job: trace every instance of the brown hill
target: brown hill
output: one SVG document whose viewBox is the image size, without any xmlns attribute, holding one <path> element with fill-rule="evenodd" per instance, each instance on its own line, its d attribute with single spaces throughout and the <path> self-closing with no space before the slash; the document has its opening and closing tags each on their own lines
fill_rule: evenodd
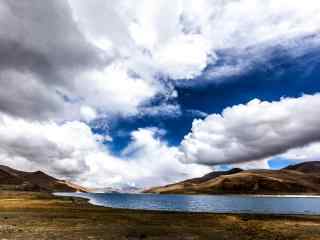
<svg viewBox="0 0 320 240">
<path fill-rule="evenodd" d="M 191 179 L 183 181 L 183 183 L 188 184 L 199 184 L 207 181 L 218 177 L 220 176 L 233 174 L 238 173 L 244 170 L 240 169 L 241 168 L 233 168 L 233 169 L 226 171 L 215 171 L 207 174 L 202 177 L 196 178 Z"/>
<path fill-rule="evenodd" d="M 0 190 L 11 190 L 34 191 L 59 192 L 73 192 L 77 191 L 88 192 L 87 189 L 72 183 L 54 178 L 40 171 L 32 172 L 25 172 L 14 169 L 6 166 L 0 165 Z"/>
<path fill-rule="evenodd" d="M 1 169 L 0 170 L 0 183 L 5 184 L 22 184 L 23 182 L 23 180 L 18 177 L 14 175 L 12 175 L 9 173 Z"/>
<path fill-rule="evenodd" d="M 317 174 L 319 173 L 320 175 L 320 161 L 314 161 L 310 162 L 304 162 L 299 164 L 293 165 L 291 165 L 283 169 L 290 170 L 294 170 L 306 173 Z"/>
<path fill-rule="evenodd" d="M 235 169 L 225 172 L 213 172 L 201 178 L 192 179 L 177 183 L 161 187 L 155 187 L 144 192 L 149 193 L 166 193 L 189 194 L 320 194 L 320 162 L 306 162 L 306 163 L 295 165 L 279 170 L 245 170 Z"/>
</svg>

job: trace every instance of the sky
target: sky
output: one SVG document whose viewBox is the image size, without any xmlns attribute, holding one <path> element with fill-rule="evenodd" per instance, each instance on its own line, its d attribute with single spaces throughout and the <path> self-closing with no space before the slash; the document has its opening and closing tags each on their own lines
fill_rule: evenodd
<svg viewBox="0 0 320 240">
<path fill-rule="evenodd" d="M 263 168 L 278 169 L 297 162 L 320 160 L 320 2 L 316 0 L 301 1 L 297 0 L 137 0 L 93 0 L 89 1 L 67 0 L 45 1 L 40 0 L 18 1 L 2 0 L 0 4 L 0 164 L 28 171 L 42 170 L 56 177 L 66 179 L 91 188 L 110 187 L 133 187 L 146 188 L 200 176 L 214 170 L 221 170 L 239 167 L 246 169 Z"/>
</svg>

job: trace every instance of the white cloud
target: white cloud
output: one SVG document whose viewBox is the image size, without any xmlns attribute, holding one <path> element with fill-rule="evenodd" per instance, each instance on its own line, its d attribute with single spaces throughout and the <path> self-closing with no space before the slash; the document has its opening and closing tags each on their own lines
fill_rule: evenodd
<svg viewBox="0 0 320 240">
<path fill-rule="evenodd" d="M 89 106 L 82 106 L 80 109 L 81 119 L 86 122 L 89 122 L 97 118 L 97 113 L 94 109 Z"/>
<path fill-rule="evenodd" d="M 154 60 L 156 65 L 158 66 L 158 70 L 173 79 L 191 79 L 199 75 L 207 65 L 210 61 L 209 54 L 209 44 L 207 40 L 203 38 L 200 34 L 193 34 L 195 35 L 188 34 L 190 35 L 183 35 L 177 36 L 170 41 L 157 51 L 155 51 L 154 56 Z M 211 59 L 215 59 L 212 56 Z"/>
<path fill-rule="evenodd" d="M 293 149 L 279 156 L 279 157 L 291 160 L 304 161 L 319 161 L 320 159 L 320 142 L 316 142 L 303 147 Z"/>
<path fill-rule="evenodd" d="M 70 122 L 60 125 L 52 122 L 48 123 L 32 122 L 10 117 L 4 114 L 0 114 L 0 137 L 1 155 L 7 156 L 2 160 L 2 164 L 6 164 L 13 165 L 22 169 L 26 169 L 25 166 L 16 166 L 20 161 L 17 162 L 16 159 L 23 159 L 24 162 L 28 162 L 28 167 L 34 170 L 39 168 L 48 170 L 52 173 L 66 176 L 76 174 L 87 171 L 89 167 L 86 162 L 85 156 L 93 151 L 96 151 L 96 140 L 89 127 L 83 123 L 77 122 Z"/>
<path fill-rule="evenodd" d="M 249 48 L 253 51 L 250 57 L 255 61 L 263 58 L 268 53 L 267 48 L 273 46 L 281 46 L 286 47 L 294 45 L 297 49 L 305 47 L 295 43 L 295 39 L 299 39 L 309 35 L 318 34 L 320 19 L 319 15 L 320 5 L 318 1 L 311 1 L 306 4 L 298 0 L 291 1 L 285 0 L 242 0 L 238 1 L 182 0 L 171 1 L 167 0 L 153 1 L 142 0 L 136 1 L 125 0 L 117 1 L 94 1 L 95 4 L 70 0 L 71 7 L 81 29 L 92 37 L 94 42 L 99 41 L 97 45 L 101 46 L 100 42 L 107 42 L 108 47 L 112 44 L 112 51 L 116 52 L 120 58 L 125 58 L 130 66 L 134 66 L 134 70 L 141 75 L 160 73 L 173 79 L 191 79 L 202 74 L 202 72 L 209 63 L 213 64 L 218 60 L 217 53 L 226 50 L 235 58 L 246 60 L 245 69 L 251 61 L 245 54 Z M 240 73 L 243 65 L 230 66 L 227 62 L 225 66 L 221 66 L 213 69 L 208 77 L 215 78 L 220 76 Z M 98 11 L 92 11 L 93 6 L 99 7 Z"/>
<path fill-rule="evenodd" d="M 121 114 L 125 115 L 129 114 L 137 114 L 137 111 L 140 104 L 156 95 L 161 87 L 157 88 L 156 85 L 149 81 L 130 75 L 124 65 L 120 63 L 113 63 L 104 69 L 85 72 L 81 74 L 79 81 L 83 84 L 76 85 L 76 91 L 86 104 L 87 103 L 104 113 L 115 114 Z"/>
<path fill-rule="evenodd" d="M 158 136 L 164 134 L 161 130 L 154 128 L 148 128 L 144 129 L 139 129 L 131 133 L 132 141 L 123 151 L 121 158 L 114 158 L 104 165 L 98 164 L 93 164 L 98 167 L 96 175 L 89 178 L 92 182 L 92 177 L 98 181 L 100 185 L 107 185 L 106 181 L 112 182 L 114 184 L 125 183 L 131 185 L 148 187 L 166 184 L 188 178 L 202 175 L 210 171 L 210 168 L 201 166 L 195 164 L 187 165 L 180 162 L 177 158 L 177 148 L 168 146 L 165 142 L 162 142 Z M 101 159 L 105 158 L 108 162 L 106 154 L 105 157 L 101 156 Z"/>
<path fill-rule="evenodd" d="M 173 118 L 181 116 L 182 114 L 180 106 L 176 104 L 160 104 L 160 105 L 148 107 L 142 107 L 140 110 L 140 114 L 138 114 L 138 116 L 140 115 L 140 117 L 147 116 L 154 116 L 169 117 Z"/>
<path fill-rule="evenodd" d="M 252 169 L 269 169 L 270 167 L 268 163 L 268 159 L 264 159 L 262 160 L 252 161 L 240 163 L 232 164 L 231 163 L 230 167 L 235 168 L 240 168 L 245 170 Z"/>
<path fill-rule="evenodd" d="M 0 55 L 5 57 L 0 60 L 0 81 L 1 85 L 0 96 L 0 110 L 16 116 L 34 120 L 52 120 L 60 122 L 81 119 L 85 121 L 94 120 L 94 112 L 111 116 L 115 114 L 129 115 L 138 113 L 139 106 L 153 97 L 157 94 L 169 94 L 166 89 L 152 77 L 148 75 L 139 76 L 129 68 L 130 64 L 125 61 L 123 53 L 120 60 L 117 53 L 112 51 L 112 45 L 116 42 L 110 42 L 110 46 L 106 47 L 108 41 L 97 35 L 101 33 L 104 37 L 102 29 L 104 24 L 110 36 L 110 29 L 114 38 L 120 30 L 113 21 L 100 22 L 96 25 L 92 23 L 88 29 L 95 33 L 88 36 L 87 31 L 79 26 L 85 26 L 81 19 L 75 19 L 67 2 L 59 0 L 52 2 L 42 2 L 38 5 L 32 1 L 25 3 L 6 1 L 0 2 L 0 10 L 5 18 L 0 23 Z M 103 1 L 97 1 L 89 8 L 92 16 L 100 16 L 96 11 L 103 11 L 116 4 L 112 4 L 105 8 L 99 8 Z M 83 106 L 91 106 L 90 117 L 88 120 L 88 109 L 84 109 Z M 117 47 L 126 46 L 125 42 L 118 42 Z M 95 42 L 102 42 L 105 47 L 101 48 Z M 33 20 L 41 19 L 45 16 L 46 22 Z M 121 34 L 116 38 L 123 39 L 127 38 Z M 110 12 L 115 11 L 111 7 Z"/>
<path fill-rule="evenodd" d="M 313 95 L 305 95 L 299 98 L 283 98 L 277 102 L 263 102 L 257 99 L 251 101 L 244 105 L 238 105 L 226 108 L 221 114 L 212 114 L 203 120 L 194 120 L 191 132 L 185 137 L 181 144 L 181 158 L 184 162 L 199 163 L 211 165 L 226 163 L 234 163 L 258 160 L 283 153 L 291 149 L 303 146 L 320 140 L 320 132 L 319 134 L 320 123 L 318 120 L 320 116 L 320 94 Z"/>
<path fill-rule="evenodd" d="M 104 49 L 112 46 L 110 51 L 115 53 L 119 57 L 126 60 L 128 65 L 141 76 L 154 76 L 159 73 L 174 79 L 188 79 L 199 75 L 210 60 L 210 44 L 207 38 L 201 34 L 190 31 L 189 33 L 184 33 L 185 27 L 181 25 L 181 20 L 185 7 L 183 1 L 169 1 L 165 0 L 155 1 L 114 1 L 103 2 L 99 1 L 94 1 L 95 4 L 70 0 L 70 4 L 73 10 L 74 17 L 85 34 L 89 35 L 89 39 L 93 39 L 93 43 Z M 99 6 L 99 11 L 93 11 L 90 6 Z M 106 41 L 107 47 L 103 46 Z"/>
<path fill-rule="evenodd" d="M 0 114 L 0 148 L 1 164 L 5 164 L 23 170 L 42 170 L 58 177 L 68 178 L 68 179 L 90 187 L 102 187 L 120 184 L 126 184 L 138 186 L 151 186 L 164 184 L 190 177 L 194 177 L 208 172 L 210 169 L 206 167 L 195 165 L 185 165 L 178 161 L 176 156 L 177 150 L 175 147 L 169 147 L 166 143 L 162 142 L 158 136 L 165 133 L 156 128 L 142 129 L 132 132 L 132 141 L 123 152 L 121 157 L 117 157 L 111 154 L 104 142 L 112 140 L 107 136 L 95 135 L 85 123 L 74 121 L 59 125 L 52 122 L 40 122 L 28 121 L 17 118 L 13 118 L 5 114 Z"/>
<path fill-rule="evenodd" d="M 208 116 L 209 114 L 205 112 L 199 110 L 193 109 L 190 109 L 186 110 L 186 113 L 190 114 L 192 117 L 197 118 L 204 118 Z"/>
</svg>

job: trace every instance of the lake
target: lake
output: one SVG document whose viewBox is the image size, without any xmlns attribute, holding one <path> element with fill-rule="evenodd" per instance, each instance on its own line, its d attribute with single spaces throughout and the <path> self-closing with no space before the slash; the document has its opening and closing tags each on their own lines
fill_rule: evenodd
<svg viewBox="0 0 320 240">
<path fill-rule="evenodd" d="M 91 204 L 114 208 L 169 211 L 190 212 L 231 213 L 267 214 L 293 214 L 316 215 L 320 215 L 320 197 L 316 196 L 262 196 L 240 195 L 169 195 L 147 194 L 129 194 L 107 193 L 55 193 L 55 195 L 62 196 L 75 196 L 89 199 Z"/>
</svg>

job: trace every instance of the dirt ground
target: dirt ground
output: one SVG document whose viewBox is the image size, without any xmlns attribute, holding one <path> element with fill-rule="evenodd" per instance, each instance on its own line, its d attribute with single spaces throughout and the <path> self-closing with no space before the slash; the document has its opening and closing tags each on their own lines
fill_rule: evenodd
<svg viewBox="0 0 320 240">
<path fill-rule="evenodd" d="M 42 239 L 53 240 L 74 239 L 78 240 L 83 239 L 112 239 L 116 240 L 129 239 L 135 240 L 144 239 L 198 240 L 202 239 L 219 240 L 250 240 L 292 240 L 290 239 L 320 240 L 320 216 L 277 216 L 255 215 L 209 214 L 169 213 L 148 211 L 122 210 L 92 206 L 84 200 L 70 197 L 55 197 L 47 193 L 7 192 L 1 191 L 0 196 L 0 240 L 21 240 L 38 240 Z"/>
</svg>

